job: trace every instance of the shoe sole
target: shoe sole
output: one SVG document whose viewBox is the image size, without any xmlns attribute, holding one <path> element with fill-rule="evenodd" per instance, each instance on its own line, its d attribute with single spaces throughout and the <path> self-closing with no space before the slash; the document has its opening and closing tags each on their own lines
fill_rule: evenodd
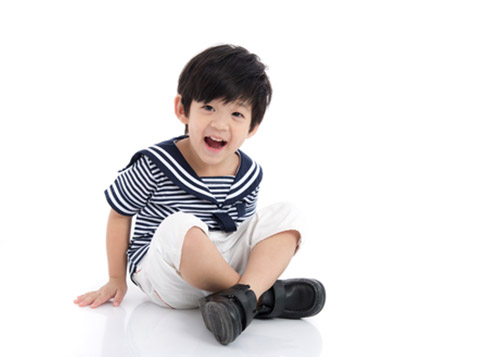
<svg viewBox="0 0 500 357">
<path fill-rule="evenodd" d="M 236 307 L 230 304 L 226 304 L 225 302 L 216 302 L 210 301 L 202 304 L 200 308 L 204 322 L 208 330 L 212 332 L 217 341 L 223 345 L 226 345 L 235 340 L 242 332 L 242 328 L 241 317 L 240 317 Z"/>
</svg>

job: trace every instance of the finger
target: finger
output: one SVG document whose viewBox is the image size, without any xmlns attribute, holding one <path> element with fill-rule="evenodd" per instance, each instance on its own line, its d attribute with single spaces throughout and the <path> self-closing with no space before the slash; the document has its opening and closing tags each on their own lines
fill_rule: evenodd
<svg viewBox="0 0 500 357">
<path fill-rule="evenodd" d="M 97 293 L 93 292 L 95 293 L 89 293 L 79 304 L 80 307 L 84 307 L 89 305 L 91 304 L 95 301 L 97 294 Z"/>
<path fill-rule="evenodd" d="M 80 304 L 87 298 L 88 294 L 88 293 L 83 295 L 76 297 L 78 298 L 74 300 L 74 303 L 79 305 Z"/>
<path fill-rule="evenodd" d="M 93 292 L 89 292 L 78 296 L 74 301 L 75 304 L 77 304 L 84 300 L 88 295 L 92 293 Z"/>
<path fill-rule="evenodd" d="M 100 295 L 96 297 L 96 298 L 90 307 L 92 308 L 96 308 L 103 304 L 104 303 L 110 300 L 111 296 L 108 294 L 101 293 Z"/>
<path fill-rule="evenodd" d="M 121 303 L 122 302 L 125 295 L 126 291 L 124 291 L 118 290 L 114 298 L 113 305 L 113 306 L 118 307 Z"/>
</svg>

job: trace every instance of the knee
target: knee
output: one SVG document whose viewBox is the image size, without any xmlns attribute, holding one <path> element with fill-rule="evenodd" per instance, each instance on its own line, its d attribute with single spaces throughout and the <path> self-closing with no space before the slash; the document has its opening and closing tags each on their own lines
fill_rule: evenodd
<svg viewBox="0 0 500 357">
<path fill-rule="evenodd" d="M 303 226 L 304 220 L 302 211 L 299 207 L 292 203 L 288 202 L 281 202 L 273 204 L 270 208 L 273 218 L 278 222 L 282 222 L 293 227 L 299 227 L 299 228 Z"/>
<path fill-rule="evenodd" d="M 164 219 L 157 229 L 152 240 L 150 250 L 155 251 L 165 259 L 169 263 L 179 270 L 181 253 L 185 243 L 194 245 L 195 243 L 191 239 L 185 240 L 187 236 L 192 236 L 187 233 L 191 231 L 196 227 L 200 232 L 207 231 L 208 233 L 208 228 L 201 220 L 194 216 L 183 212 L 177 212 Z"/>
<path fill-rule="evenodd" d="M 192 226 L 192 227 L 188 229 L 184 237 L 182 247 L 182 255 L 188 254 L 199 249 L 207 239 L 207 235 L 201 228 L 196 226 Z"/>
<path fill-rule="evenodd" d="M 298 218 L 302 216 L 302 213 L 300 208 L 296 205 L 290 202 L 280 202 L 276 204 L 281 212 L 286 216 L 290 216 L 293 218 Z"/>
<path fill-rule="evenodd" d="M 170 215 L 163 220 L 158 227 L 155 233 L 155 237 L 156 236 L 170 240 L 174 239 L 182 241 L 189 230 L 194 227 L 201 227 L 198 229 L 206 231 L 208 229 L 205 223 L 195 216 L 187 213 L 181 212 L 177 212 Z"/>
<path fill-rule="evenodd" d="M 289 202 L 281 202 L 270 206 L 270 213 L 273 221 L 277 226 L 279 230 L 283 232 L 287 231 L 292 233 L 292 234 L 296 239 L 297 249 L 300 247 L 305 229 L 305 221 L 304 216 L 301 209 L 297 206 Z"/>
</svg>

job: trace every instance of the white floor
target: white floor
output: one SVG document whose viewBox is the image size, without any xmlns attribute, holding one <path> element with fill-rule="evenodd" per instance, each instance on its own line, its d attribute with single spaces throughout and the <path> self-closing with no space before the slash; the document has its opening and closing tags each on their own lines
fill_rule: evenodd
<svg viewBox="0 0 500 357">
<path fill-rule="evenodd" d="M 437 280 L 427 275 L 429 285 L 420 283 L 410 276 L 408 282 L 393 281 L 393 277 L 377 279 L 370 283 L 374 276 L 369 272 L 363 273 L 366 277 L 351 275 L 339 280 L 335 273 L 330 280 L 326 279 L 328 297 L 325 309 L 317 317 L 296 321 L 276 319 L 268 321 L 254 320 L 248 329 L 234 342 L 228 346 L 220 346 L 204 326 L 198 310 L 176 311 L 159 307 L 148 301 L 135 286 L 129 286 L 129 291 L 121 307 L 115 308 L 108 304 L 96 309 L 78 308 L 71 300 L 82 291 L 82 281 L 67 279 L 68 274 L 64 270 L 40 269 L 38 276 L 34 271 L 30 282 L 25 274 L 17 275 L 26 282 L 2 291 L 2 341 L 0 348 L 0 356 L 63 356 L 67 357 L 156 356 L 401 356 L 498 356 L 499 309 L 496 298 L 498 281 L 492 281 L 488 291 L 469 292 L 470 280 L 463 289 L 444 281 L 441 287 L 436 285 Z M 96 278 L 83 279 L 83 285 L 95 286 Z M 426 287 L 428 291 L 417 291 Z M 14 273 L 8 277 L 17 278 Z M 412 289 L 411 284 L 419 284 Z"/>
<path fill-rule="evenodd" d="M 279 355 L 292 356 L 320 356 L 322 349 L 322 336 L 314 321 L 287 321 L 283 320 L 263 321 L 256 320 L 235 342 L 226 347 L 219 345 L 204 325 L 198 310 L 178 311 L 168 310 L 143 299 L 139 294 L 132 294 L 122 308 L 116 309 L 109 305 L 101 309 L 94 310 L 86 309 L 71 313 L 83 336 L 67 355 L 96 356 L 171 356 L 184 355 L 217 356 Z"/>
<path fill-rule="evenodd" d="M 80 308 L 71 302 L 72 296 L 64 295 L 49 297 L 49 291 L 42 292 L 42 297 L 34 300 L 32 304 L 22 306 L 18 303 L 10 309 L 5 305 L 2 325 L 8 326 L 7 338 L 2 338 L 0 349 L 0 356 L 83 356 L 87 357 L 134 356 L 266 356 L 322 356 L 327 333 L 321 317 L 304 320 L 254 320 L 249 328 L 234 342 L 228 346 L 221 346 L 204 326 L 199 310 L 171 310 L 160 307 L 148 301 L 135 286 L 130 286 L 127 296 L 121 307 L 115 308 L 110 303 L 96 309 Z"/>
</svg>

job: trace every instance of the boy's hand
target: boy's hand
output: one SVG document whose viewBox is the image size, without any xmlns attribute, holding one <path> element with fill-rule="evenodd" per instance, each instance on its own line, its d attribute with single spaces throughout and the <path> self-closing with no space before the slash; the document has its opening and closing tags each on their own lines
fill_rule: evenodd
<svg viewBox="0 0 500 357">
<path fill-rule="evenodd" d="M 95 308 L 112 299 L 113 299 L 113 306 L 118 307 L 122 301 L 125 295 L 127 290 L 127 286 L 126 281 L 119 279 L 110 279 L 109 282 L 96 291 L 89 292 L 80 296 L 73 302 L 81 307 L 84 307 L 90 305 L 91 308 Z"/>
</svg>

